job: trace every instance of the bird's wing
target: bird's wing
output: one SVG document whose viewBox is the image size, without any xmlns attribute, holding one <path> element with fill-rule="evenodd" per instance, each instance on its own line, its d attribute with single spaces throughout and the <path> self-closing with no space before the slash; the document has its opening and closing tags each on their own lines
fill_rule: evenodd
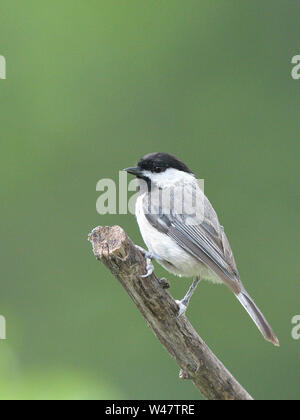
<svg viewBox="0 0 300 420">
<path fill-rule="evenodd" d="M 231 248 L 223 229 L 211 204 L 195 181 L 195 184 L 172 187 L 163 190 L 151 191 L 151 194 L 146 195 L 143 201 L 145 216 L 151 225 L 174 240 L 180 247 L 210 268 L 234 293 L 239 293 L 241 289 L 241 284 Z M 177 208 L 180 204 L 181 209 Z"/>
</svg>

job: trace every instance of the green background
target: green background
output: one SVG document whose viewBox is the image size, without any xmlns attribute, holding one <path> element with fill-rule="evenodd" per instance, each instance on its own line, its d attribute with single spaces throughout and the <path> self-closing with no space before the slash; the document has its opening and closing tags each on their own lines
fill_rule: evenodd
<svg viewBox="0 0 300 420">
<path fill-rule="evenodd" d="M 121 224 L 136 243 L 143 244 L 134 217 L 130 215 L 99 215 L 96 211 L 96 182 L 103 177 L 118 180 L 118 170 L 133 164 L 144 154 L 155 151 L 166 151 L 181 157 L 205 182 L 205 190 L 217 211 L 231 242 L 243 282 L 271 323 L 281 342 L 279 350 L 264 340 L 233 295 L 224 287 L 201 283 L 187 314 L 196 329 L 226 366 L 256 399 L 299 399 L 300 342 L 291 339 L 292 317 L 299 313 L 299 129 L 300 81 L 291 79 L 292 57 L 299 53 L 300 5 L 298 0 L 256 0 L 240 2 L 231 0 L 159 0 L 15 1 L 1 0 L 0 53 L 7 59 L 7 80 L 0 80 L 1 218 L 0 312 L 7 320 L 7 341 L 0 341 L 0 398 L 196 399 L 201 397 L 191 383 L 178 381 L 178 368 L 158 342 L 119 284 L 93 256 L 86 235 L 97 225 Z M 191 281 L 167 276 L 172 285 L 171 292 L 177 299 L 183 296 Z M 157 275 L 167 274 L 157 266 Z"/>
</svg>

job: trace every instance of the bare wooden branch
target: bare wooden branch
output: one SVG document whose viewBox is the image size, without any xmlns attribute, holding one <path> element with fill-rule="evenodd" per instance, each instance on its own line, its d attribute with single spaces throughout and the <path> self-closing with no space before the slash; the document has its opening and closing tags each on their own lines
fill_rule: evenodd
<svg viewBox="0 0 300 420">
<path fill-rule="evenodd" d="M 201 339 L 185 316 L 177 318 L 178 308 L 176 303 L 166 288 L 166 281 L 161 282 L 154 274 L 145 279 L 139 276 L 146 273 L 145 258 L 128 237 L 122 228 L 115 226 L 113 227 L 96 227 L 89 236 L 95 256 L 104 263 L 119 281 L 133 301 L 160 342 L 175 360 L 181 369 L 180 374 L 180 379 L 190 379 L 205 398 L 211 400 L 252 400 L 252 398 L 230 373 Z"/>
</svg>

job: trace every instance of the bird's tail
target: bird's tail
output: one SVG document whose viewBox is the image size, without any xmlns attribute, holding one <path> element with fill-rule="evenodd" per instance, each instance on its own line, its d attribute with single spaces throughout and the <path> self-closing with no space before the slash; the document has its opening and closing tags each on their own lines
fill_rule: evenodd
<svg viewBox="0 0 300 420">
<path fill-rule="evenodd" d="M 269 324 L 262 313 L 256 305 L 244 288 L 240 293 L 236 294 L 236 296 L 245 309 L 248 313 L 266 340 L 272 342 L 275 346 L 279 347 L 279 341 Z"/>
</svg>

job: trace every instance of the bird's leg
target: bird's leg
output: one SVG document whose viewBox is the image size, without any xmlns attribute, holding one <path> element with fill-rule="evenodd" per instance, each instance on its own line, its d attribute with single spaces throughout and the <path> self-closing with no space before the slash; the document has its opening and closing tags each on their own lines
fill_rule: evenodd
<svg viewBox="0 0 300 420">
<path fill-rule="evenodd" d="M 196 289 L 198 284 L 200 281 L 200 277 L 196 277 L 193 282 L 187 293 L 183 299 L 179 301 L 177 299 L 176 302 L 179 307 L 179 312 L 177 316 L 177 318 L 178 318 L 183 315 L 186 311 L 189 304 L 191 298 L 193 294 Z"/>
<path fill-rule="evenodd" d="M 138 250 L 145 256 L 146 261 L 146 265 L 147 273 L 144 275 L 139 276 L 142 278 L 146 278 L 150 276 L 154 271 L 154 267 L 152 263 L 153 258 L 154 259 L 158 259 L 160 258 L 156 255 L 148 251 L 137 245 L 135 245 Z"/>
</svg>

